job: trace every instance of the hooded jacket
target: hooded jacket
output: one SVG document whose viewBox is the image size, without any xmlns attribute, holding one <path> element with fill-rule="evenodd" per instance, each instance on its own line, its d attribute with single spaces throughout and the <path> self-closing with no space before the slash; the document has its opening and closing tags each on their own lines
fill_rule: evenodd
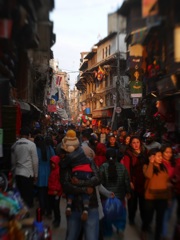
<svg viewBox="0 0 180 240">
<path fill-rule="evenodd" d="M 94 158 L 94 163 L 95 161 L 96 166 L 100 167 L 106 160 L 106 148 L 105 144 L 101 143 L 98 143 L 96 147 L 95 154 L 96 154 Z"/>
<path fill-rule="evenodd" d="M 51 169 L 51 170 L 48 180 L 48 194 L 51 195 L 56 195 L 61 196 L 62 194 L 62 187 L 60 181 L 60 170 L 59 166 L 60 158 L 58 156 L 55 156 L 51 157 L 50 161 L 54 163 L 55 165 L 55 167 Z M 56 192 L 58 193 L 55 193 Z"/>
</svg>

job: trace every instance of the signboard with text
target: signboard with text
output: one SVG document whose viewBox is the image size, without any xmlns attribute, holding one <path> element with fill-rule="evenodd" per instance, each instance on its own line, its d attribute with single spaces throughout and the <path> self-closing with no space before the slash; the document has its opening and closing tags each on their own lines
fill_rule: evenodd
<svg viewBox="0 0 180 240">
<path fill-rule="evenodd" d="M 99 118 L 108 117 L 112 117 L 112 109 L 108 109 L 104 110 L 97 110 L 92 112 L 92 118 Z"/>
</svg>

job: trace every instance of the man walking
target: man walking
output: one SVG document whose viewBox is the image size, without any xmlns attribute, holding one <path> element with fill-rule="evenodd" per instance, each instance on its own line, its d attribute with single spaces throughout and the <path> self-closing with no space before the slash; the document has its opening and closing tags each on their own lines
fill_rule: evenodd
<svg viewBox="0 0 180 240">
<path fill-rule="evenodd" d="M 12 169 L 14 174 L 17 187 L 20 193 L 22 198 L 29 208 L 33 207 L 33 201 L 34 183 L 37 179 L 38 173 L 38 158 L 37 153 L 36 146 L 32 141 L 28 140 L 28 139 L 30 132 L 28 128 L 27 127 L 23 127 L 20 132 L 21 136 L 19 140 L 15 142 L 11 148 L 11 159 Z"/>
</svg>

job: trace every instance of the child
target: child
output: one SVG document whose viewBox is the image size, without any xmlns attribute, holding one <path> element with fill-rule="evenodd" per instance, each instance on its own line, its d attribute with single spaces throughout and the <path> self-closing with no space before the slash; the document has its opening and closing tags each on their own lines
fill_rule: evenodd
<svg viewBox="0 0 180 240">
<path fill-rule="evenodd" d="M 59 164 L 60 160 L 59 156 L 58 156 L 54 155 L 56 156 L 51 157 L 50 161 L 51 167 L 51 171 L 48 180 L 48 191 L 50 206 L 54 213 L 54 218 L 53 225 L 55 228 L 59 227 L 61 219 L 60 208 L 60 200 L 62 193 L 62 187 L 60 183 L 60 173 Z"/>
<path fill-rule="evenodd" d="M 72 176 L 72 183 L 74 184 L 78 184 L 80 179 L 81 180 L 87 180 L 89 179 L 94 175 L 90 166 L 90 162 L 89 158 L 87 158 L 82 148 L 79 147 L 80 144 L 78 139 L 76 136 L 76 132 L 73 130 L 68 130 L 65 136 L 62 140 L 61 148 L 65 150 L 67 153 L 65 158 L 61 164 L 61 167 L 64 168 L 70 167 L 71 168 Z M 89 200 L 89 195 L 87 194 L 82 194 L 83 206 L 83 212 L 80 218 L 84 221 L 86 221 L 88 216 Z M 74 197 L 72 194 L 67 196 L 67 203 L 66 214 L 68 217 L 71 213 L 72 203 Z"/>
<path fill-rule="evenodd" d="M 163 217 L 168 205 L 168 200 L 170 196 L 169 187 L 168 183 L 169 177 L 167 170 L 165 166 L 162 162 L 162 154 L 160 149 L 158 148 L 154 148 L 150 150 L 149 149 L 148 155 L 149 163 L 143 165 L 143 172 L 146 179 L 145 186 L 145 197 L 144 212 L 146 217 L 143 219 L 142 234 L 141 238 L 142 240 L 146 240 L 147 238 L 147 232 L 151 223 L 153 219 L 154 212 L 156 211 L 156 220 L 155 235 L 154 240 L 158 240 L 161 239 L 162 228 L 163 224 Z"/>
</svg>

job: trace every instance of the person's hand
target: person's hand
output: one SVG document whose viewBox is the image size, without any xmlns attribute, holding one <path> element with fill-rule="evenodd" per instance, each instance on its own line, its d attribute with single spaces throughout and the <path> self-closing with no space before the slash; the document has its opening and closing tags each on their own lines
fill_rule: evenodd
<svg viewBox="0 0 180 240">
<path fill-rule="evenodd" d="M 134 185 L 131 181 L 130 183 L 130 186 L 133 191 L 134 189 Z"/>
<path fill-rule="evenodd" d="M 77 183 L 78 185 L 79 181 L 76 177 L 72 177 L 71 179 L 71 183 L 76 185 Z"/>
<path fill-rule="evenodd" d="M 114 192 L 111 192 L 110 197 L 110 198 L 114 198 L 115 196 Z"/>
<path fill-rule="evenodd" d="M 86 193 L 90 195 L 91 194 L 93 193 L 94 189 L 91 187 L 87 187 L 86 189 Z"/>
<path fill-rule="evenodd" d="M 127 192 L 126 197 L 127 200 L 131 198 L 131 194 L 129 192 L 128 194 Z"/>
<path fill-rule="evenodd" d="M 62 193 L 62 198 L 66 198 L 66 194 L 64 193 Z"/>
<path fill-rule="evenodd" d="M 154 155 L 151 155 L 149 158 L 149 162 L 152 163 L 154 163 Z"/>
<path fill-rule="evenodd" d="M 37 180 L 37 176 L 36 178 L 35 176 L 33 181 L 36 186 Z"/>
</svg>

